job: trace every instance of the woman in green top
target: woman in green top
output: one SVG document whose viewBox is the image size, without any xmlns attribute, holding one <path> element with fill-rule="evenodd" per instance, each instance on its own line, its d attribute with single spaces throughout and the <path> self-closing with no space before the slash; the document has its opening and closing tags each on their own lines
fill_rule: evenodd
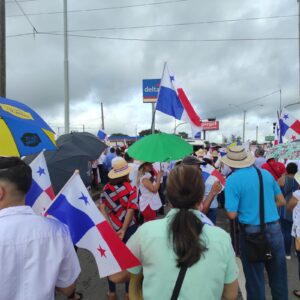
<svg viewBox="0 0 300 300">
<path fill-rule="evenodd" d="M 144 277 L 142 285 L 143 299 L 148 300 L 152 299 L 171 300 L 176 281 L 180 270 L 186 266 L 187 270 L 177 299 L 197 300 L 236 299 L 238 291 L 237 277 L 238 271 L 229 235 L 218 227 L 207 225 L 202 222 L 202 215 L 198 209 L 204 194 L 204 184 L 200 170 L 187 165 L 179 165 L 172 170 L 167 181 L 166 194 L 168 200 L 173 207 L 165 218 L 149 222 L 142 225 L 130 239 L 127 244 L 133 253 L 140 259 L 142 266 L 130 269 L 111 276 L 112 281 L 119 282 L 125 280 L 131 275 L 131 280 L 136 283 L 138 278 Z"/>
</svg>

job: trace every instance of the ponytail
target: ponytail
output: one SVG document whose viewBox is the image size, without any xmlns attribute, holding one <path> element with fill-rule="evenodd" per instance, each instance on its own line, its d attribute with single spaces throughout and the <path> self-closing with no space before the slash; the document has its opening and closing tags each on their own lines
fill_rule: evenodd
<svg viewBox="0 0 300 300">
<path fill-rule="evenodd" d="M 204 193 L 204 183 L 200 170 L 190 166 L 184 165 L 179 165 L 172 170 L 168 179 L 166 191 L 166 195 L 173 207 L 178 209 L 178 211 L 170 221 L 168 228 L 168 236 L 174 251 L 177 257 L 177 267 L 185 266 L 189 267 L 196 263 L 207 249 L 200 236 L 204 225 L 201 220 L 193 211 L 202 200 Z"/>
<path fill-rule="evenodd" d="M 189 267 L 196 263 L 201 257 L 204 251 L 208 250 L 207 249 L 204 243 L 199 238 L 203 228 L 203 224 L 199 218 L 192 211 L 185 209 L 180 209 L 173 219 L 169 225 L 169 238 L 172 243 L 174 252 L 177 256 L 177 267 L 185 266 Z"/>
</svg>

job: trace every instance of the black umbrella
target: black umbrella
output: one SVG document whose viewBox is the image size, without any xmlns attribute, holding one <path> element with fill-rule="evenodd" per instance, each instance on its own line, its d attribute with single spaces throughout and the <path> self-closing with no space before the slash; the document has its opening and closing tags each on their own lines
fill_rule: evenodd
<svg viewBox="0 0 300 300">
<path fill-rule="evenodd" d="M 94 135 L 87 133 L 70 133 L 62 136 L 57 141 L 57 150 L 44 152 L 54 192 L 57 194 L 76 170 L 79 170 L 82 179 L 86 186 L 91 185 L 91 161 L 97 159 L 107 146 L 103 143 Z M 37 155 L 33 155 L 25 158 L 26 163 L 30 163 Z"/>
<path fill-rule="evenodd" d="M 107 145 L 100 140 L 99 138 L 92 134 L 87 132 L 73 132 L 69 134 L 66 134 L 62 135 L 56 140 L 57 146 L 63 146 L 68 147 L 70 151 L 74 152 L 77 156 L 80 152 L 81 155 L 86 155 L 90 157 L 90 160 L 94 160 L 98 158 L 103 151 L 107 148 Z"/>
</svg>

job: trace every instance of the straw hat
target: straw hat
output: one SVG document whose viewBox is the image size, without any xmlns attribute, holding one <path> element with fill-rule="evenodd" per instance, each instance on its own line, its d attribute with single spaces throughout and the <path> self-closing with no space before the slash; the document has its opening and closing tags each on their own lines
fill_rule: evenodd
<svg viewBox="0 0 300 300">
<path fill-rule="evenodd" d="M 214 150 L 212 153 L 212 157 L 218 157 L 219 155 L 218 151 Z"/>
<path fill-rule="evenodd" d="M 203 149 L 200 149 L 194 153 L 198 156 L 196 157 L 204 157 L 202 156 L 206 155 L 206 151 Z"/>
<path fill-rule="evenodd" d="M 239 146 L 233 146 L 229 148 L 228 147 L 226 156 L 222 157 L 221 161 L 230 167 L 235 168 L 243 168 L 248 167 L 254 164 L 255 160 L 254 156 L 250 152 L 246 152 L 246 151 L 243 147 Z"/>
<path fill-rule="evenodd" d="M 114 159 L 112 162 L 112 170 L 108 173 L 108 177 L 111 179 L 114 179 L 119 178 L 125 176 L 129 174 L 131 170 L 131 168 L 126 161 L 122 158 L 117 158 L 119 159 Z"/>
</svg>

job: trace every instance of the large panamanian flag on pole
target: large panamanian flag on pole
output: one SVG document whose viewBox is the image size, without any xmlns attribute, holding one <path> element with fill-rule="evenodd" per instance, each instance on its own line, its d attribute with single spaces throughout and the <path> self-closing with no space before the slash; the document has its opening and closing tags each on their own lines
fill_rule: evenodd
<svg viewBox="0 0 300 300">
<path fill-rule="evenodd" d="M 199 116 L 194 109 L 185 93 L 182 88 L 176 89 L 175 84 L 174 76 L 171 76 L 168 67 L 166 63 L 165 63 L 161 81 L 161 83 L 157 101 L 156 108 L 159 111 L 175 118 L 175 119 L 190 123 L 192 129 L 193 137 L 197 133 L 202 130 L 201 120 Z"/>
<path fill-rule="evenodd" d="M 43 215 L 45 211 L 55 197 L 50 178 L 45 158 L 42 151 L 30 164 L 32 171 L 32 184 L 30 189 L 26 196 L 25 203 L 26 205 L 31 206 L 35 213 L 39 215 Z"/>
<path fill-rule="evenodd" d="M 293 140 L 300 139 L 300 121 L 298 120 L 291 114 L 285 110 L 283 110 L 280 117 L 279 122 L 280 132 L 280 136 L 288 140 Z"/>
<path fill-rule="evenodd" d="M 52 216 L 68 226 L 71 236 L 73 242 L 77 247 L 87 249 L 94 255 L 98 268 L 101 279 L 102 278 L 129 268 L 135 267 L 141 264 L 139 261 L 130 251 L 105 219 L 96 206 L 80 177 L 79 173 L 76 171 L 48 208 L 46 212 L 48 216 Z"/>
</svg>

